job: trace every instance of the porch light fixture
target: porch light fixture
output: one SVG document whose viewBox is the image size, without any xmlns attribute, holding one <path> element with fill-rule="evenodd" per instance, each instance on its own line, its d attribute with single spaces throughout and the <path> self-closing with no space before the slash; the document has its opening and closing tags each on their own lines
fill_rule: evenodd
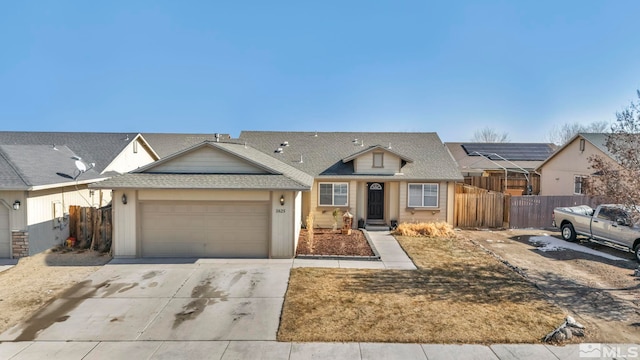
<svg viewBox="0 0 640 360">
<path fill-rule="evenodd" d="M 121 198 L 123 204 L 127 204 L 127 198 L 126 194 L 123 194 L 122 196 L 122 200 Z"/>
<path fill-rule="evenodd" d="M 21 203 L 20 201 L 16 200 L 13 204 L 13 209 L 15 210 L 19 210 Z"/>
<path fill-rule="evenodd" d="M 281 207 L 282 206 L 284 206 L 285 202 L 285 200 L 284 195 L 281 195 L 280 200 Z"/>
</svg>

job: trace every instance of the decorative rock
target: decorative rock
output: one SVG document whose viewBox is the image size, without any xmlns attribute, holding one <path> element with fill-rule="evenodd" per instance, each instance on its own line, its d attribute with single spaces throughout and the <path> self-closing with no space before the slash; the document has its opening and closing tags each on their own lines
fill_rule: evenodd
<svg viewBox="0 0 640 360">
<path fill-rule="evenodd" d="M 564 323 L 550 333 L 545 336 L 543 340 L 545 342 L 560 342 L 571 339 L 573 336 L 577 336 L 581 337 L 585 335 L 585 327 L 581 324 L 575 321 L 574 317 L 566 316 Z"/>
</svg>

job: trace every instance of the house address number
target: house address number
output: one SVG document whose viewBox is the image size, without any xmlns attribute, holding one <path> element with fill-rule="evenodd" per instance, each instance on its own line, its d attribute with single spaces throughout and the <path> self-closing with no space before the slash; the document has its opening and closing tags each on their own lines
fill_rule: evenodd
<svg viewBox="0 0 640 360">
<path fill-rule="evenodd" d="M 278 213 L 285 213 L 286 211 L 286 209 L 276 209 L 275 212 Z"/>
</svg>

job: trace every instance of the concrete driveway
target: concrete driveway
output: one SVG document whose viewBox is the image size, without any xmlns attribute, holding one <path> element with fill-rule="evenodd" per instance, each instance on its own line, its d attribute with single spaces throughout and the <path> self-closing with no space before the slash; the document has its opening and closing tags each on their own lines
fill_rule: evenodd
<svg viewBox="0 0 640 360">
<path fill-rule="evenodd" d="M 179 264 L 174 263 L 170 260 L 139 264 L 108 264 L 86 280 L 77 284 L 52 303 L 23 322 L 0 335 L 0 341 L 80 341 L 189 340 L 275 340 L 284 297 L 288 283 L 291 260 L 219 260 L 211 259 Z"/>
</svg>

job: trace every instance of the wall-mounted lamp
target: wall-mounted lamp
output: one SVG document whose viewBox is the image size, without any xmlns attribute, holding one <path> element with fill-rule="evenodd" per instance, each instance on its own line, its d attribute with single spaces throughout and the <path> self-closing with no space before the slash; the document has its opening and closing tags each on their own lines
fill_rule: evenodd
<svg viewBox="0 0 640 360">
<path fill-rule="evenodd" d="M 122 196 L 122 200 L 121 198 L 123 204 L 127 204 L 127 198 L 126 194 L 123 194 Z"/>
<path fill-rule="evenodd" d="M 280 199 L 280 203 L 282 207 L 285 203 L 285 200 L 284 195 L 281 195 Z"/>
<path fill-rule="evenodd" d="M 13 209 L 15 210 L 19 210 L 21 203 L 20 201 L 16 200 L 13 204 Z"/>
</svg>

